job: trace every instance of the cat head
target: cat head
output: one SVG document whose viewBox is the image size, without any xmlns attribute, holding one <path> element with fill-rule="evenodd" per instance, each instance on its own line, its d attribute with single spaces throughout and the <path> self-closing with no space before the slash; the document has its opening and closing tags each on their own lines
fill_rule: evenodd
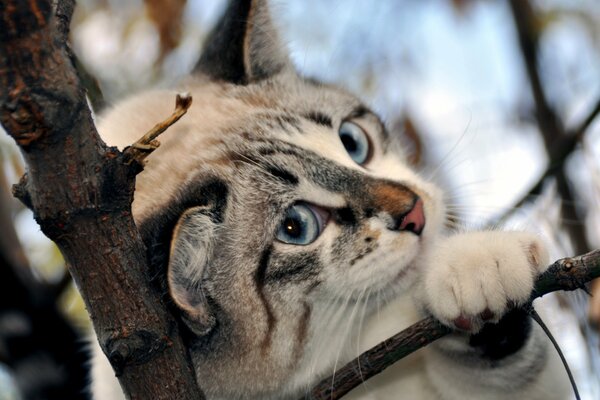
<svg viewBox="0 0 600 400">
<path fill-rule="evenodd" d="M 403 153 L 378 116 L 354 96 L 341 89 L 298 76 L 279 40 L 264 0 L 232 2 L 210 37 L 197 68 L 198 77 L 185 89 L 191 91 L 195 101 L 186 116 L 161 137 L 162 146 L 153 153 L 137 184 L 134 213 L 158 269 L 165 268 L 170 296 L 189 331 L 189 345 L 200 385 L 211 398 L 279 398 L 308 386 L 332 367 L 339 349 L 331 343 L 343 344 L 355 329 L 352 321 L 356 307 L 367 312 L 376 299 L 388 299 L 410 287 L 419 273 L 419 256 L 439 229 L 444 213 L 438 189 L 418 177 L 406 164 Z M 157 109 L 171 109 L 167 102 L 144 95 L 106 116 L 103 131 L 118 130 L 119 117 L 131 131 L 132 118 L 141 108 L 149 120 L 154 121 Z"/>
</svg>

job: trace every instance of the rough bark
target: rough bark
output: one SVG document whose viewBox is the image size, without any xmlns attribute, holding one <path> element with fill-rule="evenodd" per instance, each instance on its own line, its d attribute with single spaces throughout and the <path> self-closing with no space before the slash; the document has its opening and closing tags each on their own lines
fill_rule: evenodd
<svg viewBox="0 0 600 400">
<path fill-rule="evenodd" d="M 115 148 L 107 147 L 96 132 L 84 94 L 66 49 L 64 29 L 57 27 L 50 0 L 2 0 L 0 4 L 0 122 L 21 148 L 28 172 L 13 191 L 32 211 L 43 232 L 57 243 L 67 262 L 72 276 L 81 292 L 103 349 L 111 362 L 128 397 L 138 399 L 199 399 L 204 397 L 197 386 L 186 350 L 180 338 L 177 322 L 170 313 L 159 290 L 150 284 L 145 248 L 132 218 L 131 205 L 136 174 L 141 170 L 140 164 L 130 160 Z"/>
<path fill-rule="evenodd" d="M 8 366 L 14 374 L 19 389 L 25 399 L 64 400 L 62 399 L 83 400 L 88 398 L 85 393 L 87 382 L 86 356 L 79 332 L 64 318 L 57 305 L 57 298 L 65 282 L 70 282 L 70 277 L 66 276 L 64 280 L 55 284 L 41 283 L 33 274 L 13 226 L 11 215 L 13 199 L 4 180 L 4 176 L 0 172 L 0 224 L 2 231 L 0 238 L 0 310 L 0 361 Z"/>
</svg>

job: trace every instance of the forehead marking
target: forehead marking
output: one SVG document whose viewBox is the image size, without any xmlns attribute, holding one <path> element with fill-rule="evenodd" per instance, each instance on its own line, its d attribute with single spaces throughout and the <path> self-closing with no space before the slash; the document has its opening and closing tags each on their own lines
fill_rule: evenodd
<svg viewBox="0 0 600 400">
<path fill-rule="evenodd" d="M 305 118 L 319 125 L 320 125 L 331 128 L 333 127 L 332 120 L 332 118 L 319 111 L 311 111 L 304 115 Z"/>
<path fill-rule="evenodd" d="M 289 171 L 281 167 L 271 166 L 267 166 L 266 171 L 276 178 L 284 183 L 295 186 L 299 183 L 299 178 L 295 175 Z"/>
<path fill-rule="evenodd" d="M 300 120 L 295 116 L 290 113 L 284 112 L 260 112 L 252 116 L 257 122 L 259 127 L 261 124 L 269 129 L 280 129 L 286 133 L 289 134 L 301 132 Z"/>
<path fill-rule="evenodd" d="M 386 211 L 393 215 L 400 215 L 410 211 L 416 201 L 416 195 L 407 188 L 399 184 L 393 184 L 383 182 L 385 183 L 378 183 L 371 188 L 371 194 L 373 197 L 375 205 L 378 210 Z"/>
</svg>

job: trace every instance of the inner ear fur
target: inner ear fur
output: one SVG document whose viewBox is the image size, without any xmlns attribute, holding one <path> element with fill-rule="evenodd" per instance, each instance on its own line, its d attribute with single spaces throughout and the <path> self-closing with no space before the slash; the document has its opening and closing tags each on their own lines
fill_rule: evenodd
<svg viewBox="0 0 600 400">
<path fill-rule="evenodd" d="M 279 36 L 272 22 L 267 0 L 230 0 L 226 11 L 209 36 L 206 43 L 205 48 L 194 71 L 200 72 L 214 79 L 242 85 L 266 79 L 281 72 L 286 69 L 292 69 L 286 50 L 279 40 Z"/>
<path fill-rule="evenodd" d="M 198 206 L 186 210 L 179 219 L 174 229 L 170 248 L 167 277 L 169 292 L 176 305 L 183 311 L 183 318 L 190 329 L 196 334 L 202 336 L 210 332 L 216 323 L 216 319 L 212 312 L 202 287 L 202 277 L 212 257 L 216 238 L 217 222 L 210 206 Z"/>
</svg>

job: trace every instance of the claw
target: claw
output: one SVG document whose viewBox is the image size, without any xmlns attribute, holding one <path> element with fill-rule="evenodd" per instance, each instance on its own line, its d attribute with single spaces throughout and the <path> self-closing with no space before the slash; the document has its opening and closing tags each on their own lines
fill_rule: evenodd
<svg viewBox="0 0 600 400">
<path fill-rule="evenodd" d="M 464 314 L 453 320 L 454 325 L 459 329 L 467 331 L 470 331 L 472 328 L 472 323 L 470 318 L 466 317 L 465 318 Z"/>
<path fill-rule="evenodd" d="M 489 308 L 487 308 L 478 316 L 484 321 L 488 321 L 494 318 L 495 315 L 494 314 Z"/>
</svg>

